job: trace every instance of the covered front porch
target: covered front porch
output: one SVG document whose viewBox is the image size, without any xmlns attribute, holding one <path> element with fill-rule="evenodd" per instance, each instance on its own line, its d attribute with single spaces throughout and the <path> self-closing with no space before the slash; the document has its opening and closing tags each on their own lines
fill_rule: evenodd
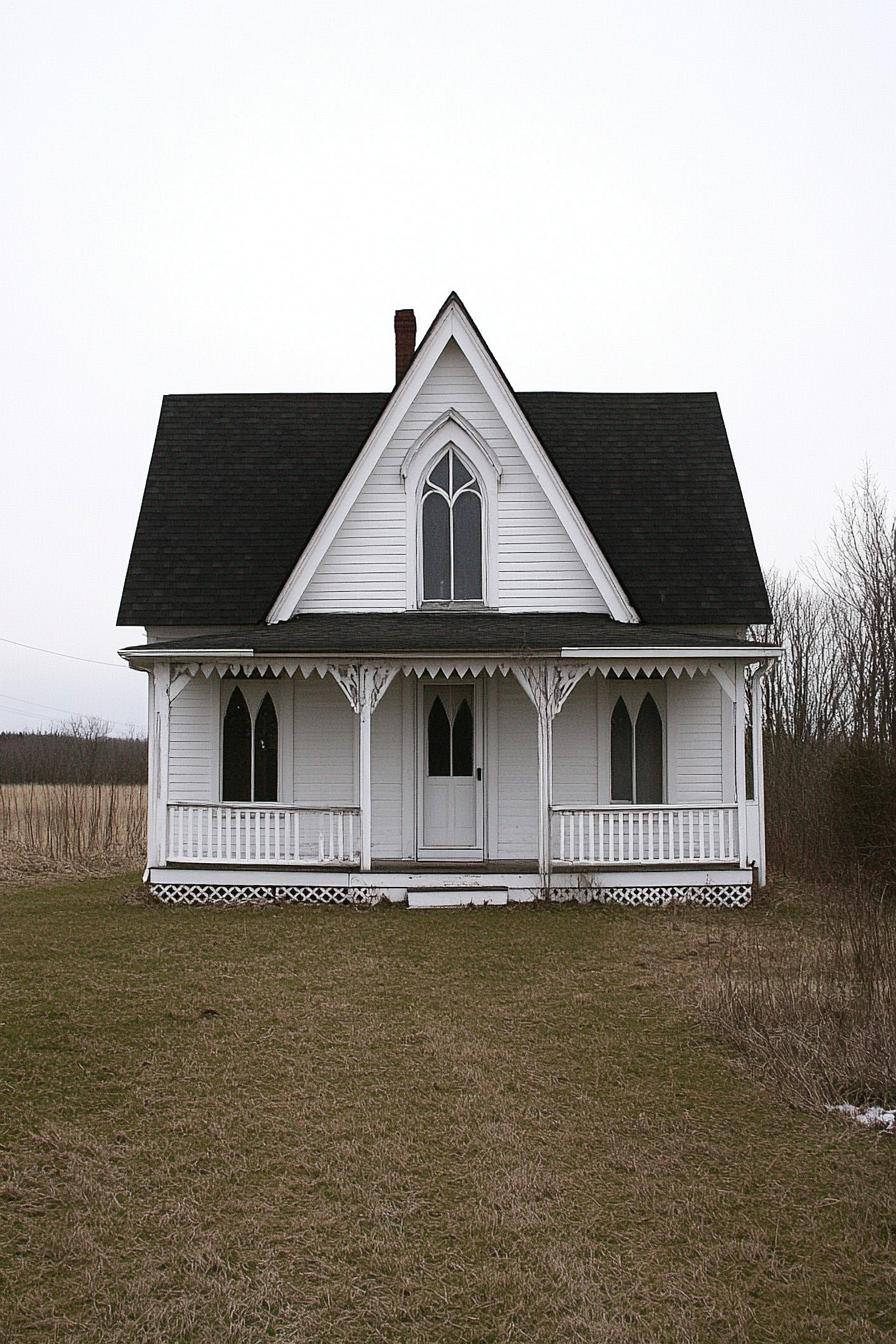
<svg viewBox="0 0 896 1344">
<path fill-rule="evenodd" d="M 362 861 L 360 807 L 350 807 L 168 803 L 166 857 L 171 864 L 202 863 L 308 868 L 315 865 L 359 868 L 365 871 L 382 871 L 400 863 L 404 869 L 433 874 L 472 866 L 484 872 L 504 872 L 508 862 L 464 854 L 438 861 L 401 858 Z M 614 805 L 603 807 L 551 807 L 551 860 L 553 868 L 606 867 L 676 864 L 739 864 L 738 807 L 632 806 Z M 514 860 L 514 867 L 525 872 L 540 872 L 537 858 Z M 758 807 L 756 800 L 747 800 L 748 835 Z"/>
<path fill-rule="evenodd" d="M 761 653 L 680 648 L 662 651 L 574 650 L 552 658 L 534 656 L 336 659 L 260 655 L 252 649 L 146 660 L 151 676 L 149 879 L 154 884 L 376 890 L 399 899 L 416 888 L 498 888 L 531 896 L 547 890 L 739 886 L 765 878 L 761 735 L 754 735 L 748 770 L 746 732 L 748 694 L 754 722 L 761 721 Z M 237 697 L 257 735 L 263 713 L 269 716 L 250 768 L 249 798 L 228 797 L 228 718 Z"/>
</svg>

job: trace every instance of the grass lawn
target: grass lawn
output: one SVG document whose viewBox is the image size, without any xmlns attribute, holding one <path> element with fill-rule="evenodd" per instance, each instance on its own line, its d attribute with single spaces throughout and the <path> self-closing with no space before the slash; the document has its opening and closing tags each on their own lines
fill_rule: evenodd
<svg viewBox="0 0 896 1344">
<path fill-rule="evenodd" d="M 790 1110 L 754 1084 L 690 1012 L 717 927 L 774 918 L 760 909 L 739 913 L 625 911 L 601 907 L 434 912 L 335 909 L 179 910 L 128 902 L 133 879 L 6 893 L 0 920 L 0 1340 L 132 1344 L 281 1341 L 611 1341 L 773 1341 L 777 1344 L 896 1338 L 894 1140 L 855 1132 L 836 1120 Z"/>
</svg>

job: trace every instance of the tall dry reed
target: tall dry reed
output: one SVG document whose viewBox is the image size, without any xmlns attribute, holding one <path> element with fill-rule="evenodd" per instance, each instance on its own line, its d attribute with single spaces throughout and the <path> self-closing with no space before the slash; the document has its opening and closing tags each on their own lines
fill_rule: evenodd
<svg viewBox="0 0 896 1344">
<path fill-rule="evenodd" d="M 144 866 L 146 826 L 146 785 L 88 784 L 36 784 L 0 785 L 0 881 L 60 871 L 83 874 L 123 871 Z"/>
</svg>

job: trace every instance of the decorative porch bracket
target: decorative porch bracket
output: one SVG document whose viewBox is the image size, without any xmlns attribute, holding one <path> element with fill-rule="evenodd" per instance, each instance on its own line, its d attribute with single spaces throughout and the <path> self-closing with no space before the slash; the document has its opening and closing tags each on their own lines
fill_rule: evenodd
<svg viewBox="0 0 896 1344">
<path fill-rule="evenodd" d="M 552 852 L 553 760 L 553 721 L 576 686 L 590 669 L 583 665 L 563 663 L 511 663 L 511 670 L 535 708 L 538 718 L 539 873 L 543 886 L 548 886 L 550 881 Z"/>
<path fill-rule="evenodd" d="M 328 670 L 340 686 L 353 710 L 359 717 L 359 800 L 360 822 L 360 866 L 363 871 L 369 871 L 371 866 L 371 725 L 372 714 L 399 670 L 398 665 L 366 664 L 328 664 Z"/>
<path fill-rule="evenodd" d="M 171 680 L 168 691 L 169 703 L 173 702 L 193 679 L 193 675 L 189 672 L 178 668 L 176 675 Z"/>
</svg>

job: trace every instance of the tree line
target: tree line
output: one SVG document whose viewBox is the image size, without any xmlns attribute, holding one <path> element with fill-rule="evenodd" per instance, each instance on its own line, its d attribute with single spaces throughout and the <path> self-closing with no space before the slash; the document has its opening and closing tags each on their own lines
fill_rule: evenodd
<svg viewBox="0 0 896 1344">
<path fill-rule="evenodd" d="M 76 718 L 61 727 L 42 731 L 0 732 L 0 784 L 145 784 L 147 771 L 147 745 L 146 738 L 110 736 L 108 722 L 95 718 Z"/>
</svg>

